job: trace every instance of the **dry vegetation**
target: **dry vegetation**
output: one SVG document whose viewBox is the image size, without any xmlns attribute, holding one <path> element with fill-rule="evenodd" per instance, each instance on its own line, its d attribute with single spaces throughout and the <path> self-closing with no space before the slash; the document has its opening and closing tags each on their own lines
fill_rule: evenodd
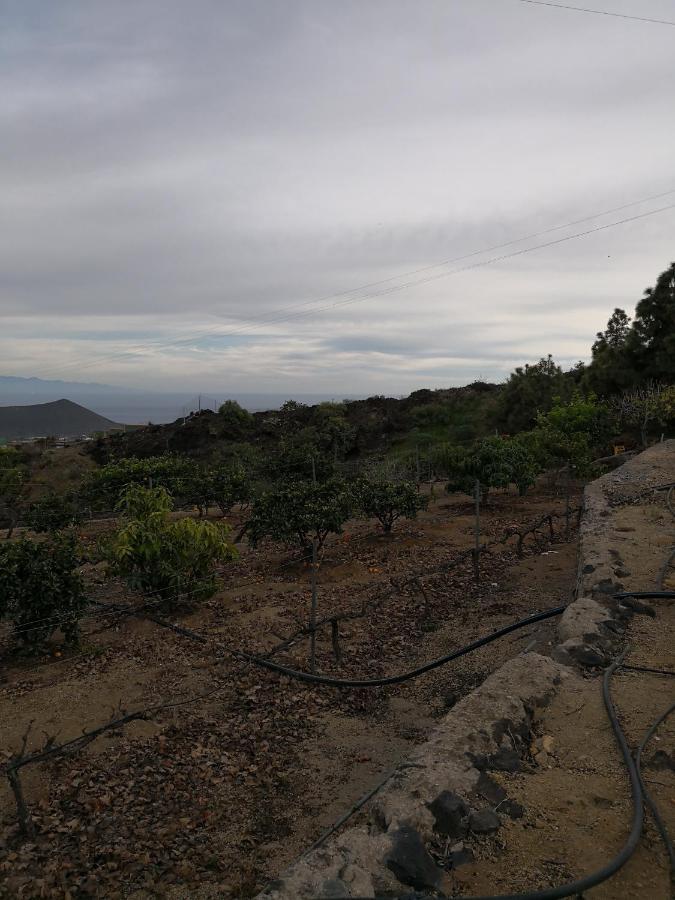
<svg viewBox="0 0 675 900">
<path fill-rule="evenodd" d="M 103 897 L 163 895 L 175 883 L 192 892 L 211 883 L 221 896 L 248 897 L 274 876 L 428 732 L 434 721 L 503 661 L 532 642 L 546 643 L 548 627 L 534 627 L 407 685 L 365 691 L 309 687 L 233 659 L 222 644 L 264 654 L 307 622 L 310 598 L 310 570 L 281 545 L 266 544 L 224 569 L 222 590 L 195 610 L 179 610 L 173 619 L 209 638 L 203 645 L 138 616 L 100 615 L 85 619 L 80 650 L 60 657 L 57 633 L 52 654 L 44 658 L 5 662 L 0 693 L 4 753 L 16 752 L 31 721 L 28 747 L 34 749 L 55 733 L 60 743 L 102 723 L 110 714 L 214 691 L 208 699 L 178 706 L 100 737 L 78 754 L 22 769 L 23 785 L 37 831 L 29 842 L 18 840 L 13 798 L 6 784 L 1 787 L 0 892 L 7 896 Z M 346 619 L 340 626 L 341 663 L 335 661 L 330 628 L 322 629 L 318 643 L 318 670 L 341 677 L 389 675 L 445 652 L 519 617 L 569 599 L 574 568 L 574 534 L 566 543 L 560 530 L 551 544 L 545 534 L 529 539 L 523 560 L 508 545 L 483 558 L 481 583 L 475 584 L 470 560 L 446 575 L 424 582 L 424 597 L 414 585 L 392 592 L 391 580 L 434 569 L 473 543 L 472 505 L 466 496 L 438 494 L 416 521 L 397 524 L 392 536 L 377 535 L 372 523 L 351 522 L 343 536 L 328 538 L 319 573 L 319 616 L 360 610 L 366 601 L 383 596 L 364 618 Z M 484 539 L 498 537 L 510 526 L 531 521 L 565 502 L 541 485 L 527 497 L 495 493 L 482 517 Z M 109 603 L 131 600 L 123 585 L 103 581 L 99 568 L 86 572 L 92 596 Z M 307 668 L 308 642 L 305 636 L 275 658 L 295 667 Z"/>
</svg>

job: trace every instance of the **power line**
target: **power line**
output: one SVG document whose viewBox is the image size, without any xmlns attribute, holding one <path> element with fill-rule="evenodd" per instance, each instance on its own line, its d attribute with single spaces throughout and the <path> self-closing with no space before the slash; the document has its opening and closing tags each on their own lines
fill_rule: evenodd
<svg viewBox="0 0 675 900">
<path fill-rule="evenodd" d="M 128 350 L 101 356 L 91 363 L 68 363 L 42 373 L 43 376 L 63 372 L 73 368 L 83 369 L 98 366 L 102 363 L 126 357 L 135 357 L 144 352 L 190 345 L 207 337 L 229 338 L 258 328 L 277 324 L 330 309 L 343 304 L 332 304 L 306 309 L 314 304 L 345 297 L 344 305 L 353 302 L 357 302 L 401 290 L 417 283 L 408 281 L 400 285 L 395 284 L 388 289 L 355 297 L 351 295 L 385 285 L 403 278 L 407 278 L 505 248 L 624 210 L 637 205 L 670 196 L 675 193 L 675 188 L 606 210 L 532 233 L 498 244 L 478 249 L 465 254 L 369 283 L 351 289 L 280 308 L 274 315 L 261 317 L 226 332 L 219 332 L 216 326 L 189 337 L 137 346 Z M 449 272 L 441 273 L 435 277 L 447 277 L 469 269 L 491 264 L 494 260 L 489 260 Z M 516 255 L 540 248 L 534 247 L 519 251 Z M 660 209 L 653 212 L 664 211 Z"/>
<path fill-rule="evenodd" d="M 574 6 L 551 2 L 547 2 L 547 0 L 518 0 L 518 2 L 586 13 L 643 22 L 647 23 L 671 26 L 675 27 L 675 21 L 662 20 L 614 12 Z"/>
</svg>

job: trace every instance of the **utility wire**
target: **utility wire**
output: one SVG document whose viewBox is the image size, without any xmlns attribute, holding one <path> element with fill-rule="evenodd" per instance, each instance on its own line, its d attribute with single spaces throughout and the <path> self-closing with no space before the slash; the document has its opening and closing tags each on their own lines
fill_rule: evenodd
<svg viewBox="0 0 675 900">
<path fill-rule="evenodd" d="M 675 27 L 675 21 L 663 20 L 609 11 L 581 7 L 551 2 L 547 2 L 547 0 L 518 0 L 518 2 L 561 9 L 630 20 Z"/>
<path fill-rule="evenodd" d="M 69 363 L 42 373 L 43 376 L 57 374 L 73 368 L 84 369 L 126 357 L 135 357 L 144 352 L 191 345 L 206 337 L 227 338 L 259 328 L 301 318 L 354 302 L 358 302 L 398 291 L 408 287 L 426 283 L 427 279 L 395 285 L 385 290 L 354 297 L 350 295 L 395 281 L 501 249 L 599 218 L 640 204 L 672 195 L 674 189 L 566 223 L 554 226 L 499 244 L 476 250 L 461 256 L 448 259 L 435 264 L 408 271 L 392 277 L 373 282 L 342 292 L 281 308 L 272 316 L 266 316 L 220 334 L 217 326 L 189 337 L 162 342 L 158 342 L 103 356 L 98 356 L 94 363 Z M 559 242 L 585 236 L 589 234 L 662 212 L 675 206 L 671 205 L 569 236 L 561 240 L 523 249 L 512 254 L 501 256 L 437 275 L 428 280 L 446 277 L 549 246 Z M 341 297 L 349 299 L 306 310 L 310 305 Z"/>
</svg>

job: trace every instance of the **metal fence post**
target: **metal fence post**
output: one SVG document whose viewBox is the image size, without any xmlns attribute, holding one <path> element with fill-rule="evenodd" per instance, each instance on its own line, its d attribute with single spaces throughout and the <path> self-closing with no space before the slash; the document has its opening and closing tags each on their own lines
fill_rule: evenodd
<svg viewBox="0 0 675 900">
<path fill-rule="evenodd" d="M 474 529 L 475 545 L 473 551 L 473 556 L 474 576 L 477 583 L 480 579 L 480 514 L 481 488 L 479 479 L 476 479 L 474 489 L 475 524 Z"/>
<path fill-rule="evenodd" d="M 568 460 L 566 468 L 566 476 L 565 499 L 566 504 L 565 519 L 566 524 L 565 527 L 565 541 L 569 540 L 570 522 L 570 464 Z"/>
<path fill-rule="evenodd" d="M 316 628 L 317 602 L 317 541 L 313 538 L 312 545 L 312 562 L 311 585 L 311 601 L 310 624 L 310 669 L 313 674 L 316 670 Z"/>
</svg>

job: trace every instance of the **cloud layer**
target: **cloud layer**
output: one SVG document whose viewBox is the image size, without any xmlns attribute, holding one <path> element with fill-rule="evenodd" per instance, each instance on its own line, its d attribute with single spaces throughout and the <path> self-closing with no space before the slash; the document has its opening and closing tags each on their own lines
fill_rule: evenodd
<svg viewBox="0 0 675 900">
<path fill-rule="evenodd" d="M 118 3 L 16 1 L 3 3 L 0 13 L 0 176 L 5 216 L 0 252 L 0 356 L 5 374 L 103 381 L 157 388 L 400 393 L 417 388 L 500 378 L 514 365 L 549 352 L 569 364 L 587 355 L 594 335 L 617 304 L 630 308 L 673 258 L 674 210 L 477 268 L 464 267 L 675 202 L 675 194 L 517 245 L 409 276 L 405 274 L 675 188 L 673 29 L 511 2 L 413 0 L 294 0 L 280 5 L 269 0 L 146 0 Z M 644 0 L 638 14 L 668 19 L 669 0 Z M 635 13 L 634 2 L 614 0 L 612 10 Z"/>
</svg>

